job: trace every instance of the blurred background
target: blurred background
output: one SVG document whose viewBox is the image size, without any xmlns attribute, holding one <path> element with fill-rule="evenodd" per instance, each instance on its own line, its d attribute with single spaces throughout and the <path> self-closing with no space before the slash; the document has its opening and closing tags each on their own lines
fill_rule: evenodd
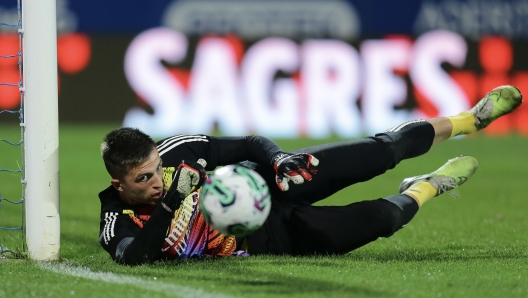
<svg viewBox="0 0 528 298">
<path fill-rule="evenodd" d="M 192 133 L 233 135 L 260 134 L 274 139 L 286 151 L 343 139 L 352 139 L 379 132 L 407 120 L 452 115 L 469 108 L 496 86 L 513 83 L 528 95 L 528 0 L 320 0 L 126 0 L 57 0 L 60 145 L 61 255 L 83 265 L 99 259 L 111 262 L 97 243 L 100 208 L 96 194 L 108 186 L 109 178 L 99 154 L 99 146 L 106 133 L 122 125 L 137 127 L 158 139 L 171 135 Z M 481 164 L 476 178 L 462 188 L 461 200 L 442 199 L 425 207 L 397 237 L 365 247 L 385 253 L 387 248 L 413 252 L 423 247 L 444 253 L 473 249 L 478 262 L 489 260 L 495 264 L 505 264 L 504 259 L 497 260 L 506 250 L 518 252 L 515 262 L 526 257 L 526 171 L 528 164 L 524 148 L 528 148 L 528 107 L 527 102 L 513 113 L 499 119 L 483 131 L 432 149 L 432 153 L 411 160 L 368 183 L 361 183 L 345 189 L 319 204 L 342 205 L 366 199 L 382 198 L 395 193 L 403 178 L 432 171 L 454 156 L 468 154 L 476 156 Z M 23 206 L 2 202 L 2 197 L 21 203 L 21 172 L 0 173 L 0 249 L 20 247 L 20 232 L 4 231 L 2 227 L 23 229 Z M 18 58 L 4 58 L 19 52 L 17 27 L 0 27 L 0 82 L 17 84 L 19 80 Z M 0 138 L 16 143 L 20 140 L 19 114 L 1 113 L 0 118 Z M 0 142 L 0 169 L 16 170 L 24 166 L 20 148 Z M 0 110 L 18 110 L 20 105 L 18 86 L 0 85 Z M 17 0 L 0 0 L 0 22 L 14 24 L 18 21 Z M 512 275 L 518 283 L 516 266 L 497 274 L 501 278 Z M 491 283 L 485 289 L 504 289 Z M 78 256 L 96 256 L 90 262 Z"/>
<path fill-rule="evenodd" d="M 87 1 L 57 0 L 59 101 L 60 123 L 116 123 L 137 127 L 158 138 L 181 133 L 261 134 L 274 138 L 325 138 L 330 137 L 353 138 L 381 131 L 405 120 L 454 114 L 467 109 L 494 87 L 511 83 L 528 93 L 528 0 L 420 0 L 404 1 L 382 0 L 280 0 L 162 0 L 140 1 L 97 0 Z M 499 120 L 485 131 L 485 135 L 528 134 L 528 104 L 516 112 Z M 0 55 L 12 55 L 18 51 L 16 28 L 0 26 Z M 16 110 L 21 102 L 17 88 L 0 85 L 0 109 Z M 18 83 L 17 59 L 0 59 L 0 82 Z M 18 17 L 15 0 L 0 0 L 0 21 L 16 24 Z M 3 115 L 0 124 L 16 121 L 17 115 Z"/>
</svg>

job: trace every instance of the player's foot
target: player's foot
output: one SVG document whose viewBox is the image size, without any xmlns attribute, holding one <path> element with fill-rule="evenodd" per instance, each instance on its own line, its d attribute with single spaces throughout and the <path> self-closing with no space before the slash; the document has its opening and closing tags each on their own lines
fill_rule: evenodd
<svg viewBox="0 0 528 298">
<path fill-rule="evenodd" d="M 418 182 L 425 181 L 430 183 L 436 190 L 436 196 L 445 193 L 447 193 L 455 197 L 458 197 L 448 191 L 458 187 L 467 181 L 467 179 L 475 173 L 478 167 L 478 163 L 477 159 L 471 156 L 460 156 L 451 159 L 437 170 L 431 173 L 404 179 L 399 188 L 400 193 L 402 193 Z"/>
<path fill-rule="evenodd" d="M 521 93 L 519 89 L 510 85 L 503 85 L 495 88 L 477 103 L 470 111 L 471 113 L 475 115 L 475 125 L 478 131 L 486 127 L 496 119 L 515 110 L 523 102 Z"/>
</svg>

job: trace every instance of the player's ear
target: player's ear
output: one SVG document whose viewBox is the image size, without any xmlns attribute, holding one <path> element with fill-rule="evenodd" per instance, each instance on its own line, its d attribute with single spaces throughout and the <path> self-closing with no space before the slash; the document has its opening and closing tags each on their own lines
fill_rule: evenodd
<svg viewBox="0 0 528 298">
<path fill-rule="evenodd" d="M 121 185 L 121 183 L 119 179 L 113 178 L 112 180 L 111 178 L 111 182 L 110 180 L 112 186 L 119 191 L 123 191 L 123 189 Z"/>
</svg>

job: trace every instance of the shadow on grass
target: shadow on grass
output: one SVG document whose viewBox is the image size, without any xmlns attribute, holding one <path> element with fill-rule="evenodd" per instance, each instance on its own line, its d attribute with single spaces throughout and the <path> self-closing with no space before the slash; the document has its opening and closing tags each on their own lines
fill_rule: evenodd
<svg viewBox="0 0 528 298">
<path fill-rule="evenodd" d="M 285 276 L 285 274 L 265 273 L 265 280 L 261 280 L 263 275 L 261 272 L 250 270 L 244 270 L 237 273 L 244 277 L 244 280 L 229 281 L 243 287 L 243 293 L 249 297 L 255 294 L 261 294 L 265 293 L 271 297 L 275 296 L 296 295 L 309 296 L 307 294 L 319 297 L 328 297 L 330 293 L 331 296 L 346 297 L 354 297 L 358 296 L 365 297 L 390 297 L 392 293 L 377 290 L 366 285 L 364 286 L 353 285 L 323 280 L 320 276 L 306 277 L 297 277 Z"/>
<path fill-rule="evenodd" d="M 377 275 L 376 270 L 371 270 L 365 275 L 362 270 L 366 268 L 365 264 L 389 262 L 399 263 L 458 262 L 470 262 L 476 260 L 500 260 L 526 258 L 526 251 L 518 248 L 505 249 L 504 247 L 492 249 L 479 246 L 463 246 L 449 245 L 434 251 L 430 249 L 416 250 L 390 250 L 377 252 L 369 251 L 357 251 L 343 255 L 308 256 L 303 257 L 281 256 L 259 256 L 247 258 L 213 258 L 195 259 L 177 262 L 171 261 L 158 262 L 154 267 L 167 267 L 166 278 L 180 278 L 197 283 L 204 282 L 231 287 L 230 291 L 235 291 L 244 296 L 261 295 L 273 296 L 348 297 L 352 296 L 375 297 L 390 297 L 396 295 L 388 290 L 381 290 L 368 283 L 368 276 Z"/>
<path fill-rule="evenodd" d="M 296 295 L 302 294 L 304 296 L 312 295 L 322 297 L 327 297 L 330 293 L 334 296 L 346 297 L 349 296 L 375 297 L 389 297 L 390 293 L 380 291 L 366 285 L 365 286 L 353 285 L 331 281 L 327 281 L 318 276 L 307 277 L 289 276 L 285 273 L 262 272 L 262 271 L 250 269 L 238 270 L 230 269 L 229 273 L 231 277 L 227 279 L 209 277 L 205 279 L 212 282 L 227 282 L 231 285 L 241 288 L 241 292 L 250 297 L 255 294 L 265 294 L 271 297 L 275 296 Z M 200 279 L 204 280 L 202 276 Z"/>
<path fill-rule="evenodd" d="M 198 283 L 207 283 L 229 285 L 233 294 L 248 297 L 256 295 L 274 297 L 291 295 L 298 297 L 390 297 L 392 293 L 379 290 L 367 285 L 363 285 L 360 281 L 352 285 L 350 280 L 337 280 L 324 276 L 311 274 L 299 269 L 291 269 L 293 259 L 304 267 L 309 266 L 326 266 L 331 267 L 333 262 L 317 262 L 317 257 L 297 258 L 286 256 L 273 257 L 229 258 L 215 258 L 195 259 L 177 262 L 171 261 L 163 261 L 156 264 L 168 268 L 165 274 L 160 274 L 168 278 L 179 278 Z M 309 264 L 310 260 L 316 263 Z M 287 264 L 289 269 L 285 268 Z"/>
<path fill-rule="evenodd" d="M 504 248 L 506 247 L 493 247 L 449 245 L 434 251 L 429 249 L 417 250 L 404 250 L 380 252 L 362 251 L 355 251 L 339 257 L 354 261 L 364 261 L 387 262 L 397 261 L 410 262 L 438 262 L 461 261 L 481 260 L 526 258 L 526 250 L 520 250 L 516 247 Z"/>
</svg>

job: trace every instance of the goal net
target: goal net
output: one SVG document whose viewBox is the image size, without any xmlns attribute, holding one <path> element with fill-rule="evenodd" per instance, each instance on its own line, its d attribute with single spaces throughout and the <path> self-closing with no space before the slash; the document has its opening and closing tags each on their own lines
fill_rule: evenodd
<svg viewBox="0 0 528 298">
<path fill-rule="evenodd" d="M 19 19 L 17 24 L 2 23 L 3 26 L 15 27 L 19 40 L 18 54 L 6 55 L 5 59 L 18 57 L 19 78 L 18 82 L 3 82 L 2 87 L 18 88 L 20 96 L 20 110 L 5 110 L 4 114 L 19 114 L 21 137 L 18 144 L 7 140 L 2 142 L 10 146 L 21 146 L 21 161 L 18 169 L 6 169 L 2 174 L 20 174 L 21 199 L 17 201 L 3 198 L 0 204 L 4 202 L 23 205 L 23 213 L 20 226 L 5 226 L 4 230 L 22 230 L 28 257 L 35 260 L 57 260 L 60 256 L 59 178 L 58 117 L 57 57 L 56 6 L 56 0 L 18 0 L 17 5 Z M 12 250 L 2 247 L 3 255 Z M 0 216 L 0 225 L 4 217 Z"/>
</svg>

